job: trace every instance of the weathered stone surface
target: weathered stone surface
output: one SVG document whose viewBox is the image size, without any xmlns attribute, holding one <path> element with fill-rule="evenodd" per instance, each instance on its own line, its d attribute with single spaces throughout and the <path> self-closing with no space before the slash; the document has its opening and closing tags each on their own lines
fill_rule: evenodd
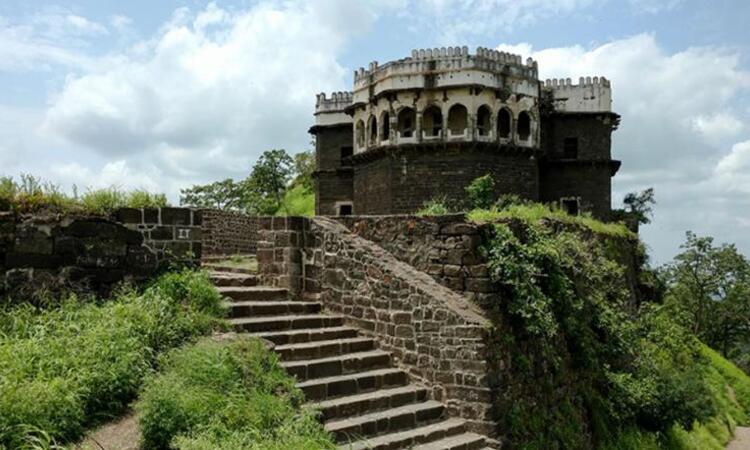
<svg viewBox="0 0 750 450">
<path fill-rule="evenodd" d="M 184 208 L 176 208 L 167 207 L 161 208 L 160 215 L 160 224 L 165 225 L 191 225 L 191 210 Z"/>
<path fill-rule="evenodd" d="M 258 232 L 259 222 L 264 219 L 270 224 L 271 218 L 261 218 L 228 211 L 211 210 L 194 211 L 193 221 L 195 226 L 200 226 L 202 235 L 203 251 L 206 255 L 252 254 L 256 253 L 260 237 Z"/>
</svg>

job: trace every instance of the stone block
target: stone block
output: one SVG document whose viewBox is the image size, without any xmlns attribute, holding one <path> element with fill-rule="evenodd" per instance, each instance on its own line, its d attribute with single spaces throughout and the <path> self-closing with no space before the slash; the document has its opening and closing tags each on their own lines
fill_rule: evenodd
<svg viewBox="0 0 750 450">
<path fill-rule="evenodd" d="M 182 208 L 164 207 L 160 209 L 161 222 L 159 222 L 163 225 L 191 225 L 191 210 L 187 208 Z"/>
<path fill-rule="evenodd" d="M 497 292 L 497 287 L 490 278 L 467 278 L 465 284 L 465 289 L 468 291 L 482 293 L 488 293 Z"/>
<path fill-rule="evenodd" d="M 155 225 L 159 224 L 159 208 L 144 208 L 143 211 L 143 222 L 146 224 L 150 224 Z"/>
<path fill-rule="evenodd" d="M 125 224 L 139 224 L 143 223 L 143 211 L 138 208 L 120 208 L 115 212 L 114 216 L 116 221 Z"/>
<path fill-rule="evenodd" d="M 165 249 L 165 255 L 171 255 L 178 258 L 183 258 L 191 256 L 192 250 L 190 242 L 166 242 Z"/>
<path fill-rule="evenodd" d="M 463 222 L 454 223 L 443 226 L 440 231 L 443 235 L 455 236 L 456 235 L 468 235 L 477 234 L 478 231 L 475 225 Z"/>
<path fill-rule="evenodd" d="M 203 244 L 200 242 L 192 242 L 192 251 L 195 259 L 201 259 L 203 252 Z"/>
<path fill-rule="evenodd" d="M 170 226 L 159 226 L 150 231 L 150 240 L 175 240 L 174 231 L 174 227 Z"/>
<path fill-rule="evenodd" d="M 192 210 L 192 224 L 195 226 L 199 227 L 203 225 L 203 210 Z"/>
<path fill-rule="evenodd" d="M 23 253 L 45 255 L 52 255 L 54 248 L 54 242 L 52 238 L 42 233 L 34 232 L 35 233 L 18 236 L 17 235 L 13 247 L 13 251 L 19 253 Z"/>
</svg>

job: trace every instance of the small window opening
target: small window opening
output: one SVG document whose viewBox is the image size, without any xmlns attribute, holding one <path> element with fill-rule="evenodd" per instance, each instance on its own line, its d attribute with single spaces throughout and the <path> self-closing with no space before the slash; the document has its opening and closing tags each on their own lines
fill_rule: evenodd
<svg viewBox="0 0 750 450">
<path fill-rule="evenodd" d="M 378 130 L 377 123 L 377 119 L 373 116 L 369 119 L 368 123 L 370 135 L 369 138 L 369 145 L 376 145 L 377 143 Z"/>
<path fill-rule="evenodd" d="M 351 204 L 340 204 L 338 210 L 338 215 L 341 216 L 349 216 L 353 214 L 353 205 Z"/>
<path fill-rule="evenodd" d="M 409 137 L 413 137 L 414 129 L 414 125 L 416 121 L 416 115 L 414 109 L 406 107 L 398 112 L 397 121 L 397 128 L 400 137 L 408 138 Z"/>
<path fill-rule="evenodd" d="M 569 159 L 576 159 L 578 156 L 578 137 L 569 137 L 564 139 L 563 146 L 563 152 L 564 158 Z"/>
<path fill-rule="evenodd" d="M 424 131 L 427 136 L 440 136 L 442 131 L 442 125 L 443 119 L 441 110 L 436 106 L 431 106 L 424 111 L 423 118 L 423 125 Z"/>
<path fill-rule="evenodd" d="M 380 136 L 381 141 L 388 140 L 390 137 L 390 118 L 388 112 L 384 112 L 381 118 L 381 138 Z"/>
<path fill-rule="evenodd" d="M 575 216 L 579 215 L 580 209 L 580 200 L 577 198 L 565 198 L 560 200 L 562 210 L 566 212 L 567 214 Z"/>
<path fill-rule="evenodd" d="M 351 158 L 353 155 L 353 147 L 349 146 L 344 146 L 346 147 L 341 147 L 340 152 L 340 162 L 342 167 L 348 167 L 352 165 Z"/>
</svg>

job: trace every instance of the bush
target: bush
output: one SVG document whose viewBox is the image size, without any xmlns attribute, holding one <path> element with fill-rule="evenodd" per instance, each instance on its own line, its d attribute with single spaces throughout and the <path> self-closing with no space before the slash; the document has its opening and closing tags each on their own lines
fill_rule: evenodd
<svg viewBox="0 0 750 450">
<path fill-rule="evenodd" d="M 220 324 L 215 314 L 220 310 L 220 296 L 210 288 L 208 277 L 200 272 L 169 273 L 142 293 L 123 288 L 112 301 L 99 305 L 72 296 L 62 302 L 59 307 L 45 311 L 26 305 L 0 310 L 0 443 L 0 447 L 17 449 L 34 448 L 35 439 L 48 443 L 72 441 L 81 436 L 85 428 L 121 412 L 137 393 L 143 379 L 150 371 L 159 353 L 179 345 L 194 336 L 207 333 Z"/>
<path fill-rule="evenodd" d="M 194 345 L 175 350 L 166 355 L 161 362 L 162 371 L 148 380 L 137 406 L 143 437 L 142 448 L 157 449 L 178 448 L 183 450 L 248 449 L 320 449 L 335 448 L 312 413 L 301 408 L 302 394 L 278 363 L 276 355 L 265 348 L 260 340 L 239 337 L 235 340 L 221 342 L 209 339 L 205 339 Z"/>
<path fill-rule="evenodd" d="M 287 190 L 285 193 L 280 206 L 275 215 L 280 216 L 302 216 L 311 217 L 315 215 L 315 192 L 305 184 L 300 183 Z"/>
<path fill-rule="evenodd" d="M 495 181 L 488 173 L 487 175 L 474 179 L 465 189 L 470 202 L 473 208 L 486 209 L 491 207 L 495 201 Z"/>
<path fill-rule="evenodd" d="M 434 199 L 428 201 L 424 203 L 422 208 L 415 213 L 416 215 L 421 216 L 437 216 L 450 214 L 451 212 L 450 208 L 447 205 L 447 200 L 444 196 L 440 198 Z"/>
</svg>

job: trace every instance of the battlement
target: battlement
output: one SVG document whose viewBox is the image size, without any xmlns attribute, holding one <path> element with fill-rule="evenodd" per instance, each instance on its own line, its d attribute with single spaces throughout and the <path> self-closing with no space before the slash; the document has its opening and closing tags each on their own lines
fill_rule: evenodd
<svg viewBox="0 0 750 450">
<path fill-rule="evenodd" d="M 333 92 L 330 98 L 327 97 L 326 93 L 317 94 L 316 99 L 316 114 L 323 113 L 341 112 L 347 107 L 351 105 L 353 100 L 353 92 L 338 91 L 340 92 Z"/>
<path fill-rule="evenodd" d="M 543 84 L 543 89 L 552 93 L 555 110 L 559 112 L 579 113 L 582 112 L 612 112 L 612 98 L 610 81 L 603 77 L 579 77 L 579 84 L 573 84 L 571 78 L 549 79 L 545 80 Z"/>
<path fill-rule="evenodd" d="M 538 63 L 531 58 L 527 58 L 525 64 L 521 56 L 482 47 L 478 47 L 475 54 L 470 54 L 467 46 L 461 47 L 444 47 L 429 49 L 413 49 L 410 57 L 394 61 L 381 65 L 376 61 L 371 62 L 366 70 L 363 66 L 354 72 L 354 91 L 362 89 L 371 83 L 376 83 L 382 80 L 393 77 L 405 77 L 429 73 L 454 72 L 458 70 L 489 72 L 499 74 L 508 74 L 523 78 L 536 79 L 538 75 Z"/>
</svg>

